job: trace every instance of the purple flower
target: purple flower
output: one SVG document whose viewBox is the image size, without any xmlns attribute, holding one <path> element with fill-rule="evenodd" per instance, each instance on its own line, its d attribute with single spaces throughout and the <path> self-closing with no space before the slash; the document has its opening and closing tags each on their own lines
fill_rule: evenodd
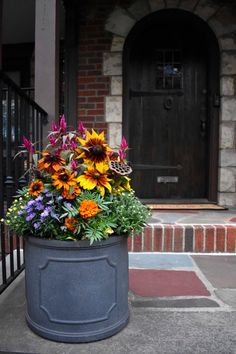
<svg viewBox="0 0 236 354">
<path fill-rule="evenodd" d="M 31 213 L 26 217 L 26 221 L 30 221 L 34 218 L 36 214 L 35 213 Z"/>
<path fill-rule="evenodd" d="M 39 222 L 35 223 L 34 222 L 33 226 L 36 230 L 37 229 L 41 226 L 41 223 Z"/>
<path fill-rule="evenodd" d="M 44 198 L 40 195 L 35 199 L 38 203 L 38 201 L 42 201 L 43 199 Z"/>
<path fill-rule="evenodd" d="M 42 221 L 46 220 L 44 219 L 47 218 L 50 213 L 52 209 L 51 207 L 46 207 L 44 211 L 41 215 L 41 221 Z"/>
<path fill-rule="evenodd" d="M 36 210 L 43 210 L 44 209 L 44 205 L 41 203 L 37 203 L 35 207 Z"/>
<path fill-rule="evenodd" d="M 46 204 L 49 205 L 51 205 L 55 202 L 53 200 L 49 200 Z"/>
</svg>

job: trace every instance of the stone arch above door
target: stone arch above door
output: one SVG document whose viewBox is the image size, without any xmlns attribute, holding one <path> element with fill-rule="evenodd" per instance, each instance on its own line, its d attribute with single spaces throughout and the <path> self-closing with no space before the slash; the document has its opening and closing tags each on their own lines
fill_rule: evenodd
<svg viewBox="0 0 236 354">
<path fill-rule="evenodd" d="M 154 12 L 166 9 L 182 9 L 193 13 L 206 21 L 215 34 L 219 43 L 221 59 L 220 78 L 220 94 L 221 102 L 220 119 L 219 164 L 218 201 L 221 205 L 236 206 L 236 100 L 236 84 L 235 80 L 236 70 L 236 8 L 232 9 L 229 1 L 224 1 L 224 5 L 218 0 L 139 0 L 134 2 L 131 6 L 127 8 L 116 7 L 107 19 L 105 29 L 114 34 L 110 51 L 104 53 L 103 68 L 103 74 L 111 77 L 111 86 L 110 95 L 106 97 L 106 111 L 105 118 L 108 125 L 108 129 L 109 141 L 112 147 L 116 147 L 120 141 L 122 133 L 122 60 L 123 48 L 126 38 L 131 30 L 138 21 Z"/>
</svg>

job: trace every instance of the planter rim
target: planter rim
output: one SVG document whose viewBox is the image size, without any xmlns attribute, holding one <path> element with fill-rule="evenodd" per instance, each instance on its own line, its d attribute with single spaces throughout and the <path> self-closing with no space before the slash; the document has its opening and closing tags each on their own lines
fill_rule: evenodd
<svg viewBox="0 0 236 354">
<path fill-rule="evenodd" d="M 68 241 L 52 239 L 40 238 L 34 237 L 36 236 L 30 236 L 30 235 L 26 237 L 27 242 L 31 243 L 32 245 L 39 246 L 44 248 L 48 248 L 69 249 L 97 249 L 111 246 L 116 244 L 121 243 L 124 238 L 127 239 L 128 235 L 113 235 L 106 239 L 104 239 L 100 241 L 95 241 L 91 246 L 89 240 L 80 240 L 76 241 L 68 240 Z"/>
</svg>

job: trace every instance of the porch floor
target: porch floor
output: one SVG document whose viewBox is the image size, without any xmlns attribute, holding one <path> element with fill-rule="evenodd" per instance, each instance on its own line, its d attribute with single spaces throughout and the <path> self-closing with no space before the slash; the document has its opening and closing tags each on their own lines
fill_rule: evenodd
<svg viewBox="0 0 236 354">
<path fill-rule="evenodd" d="M 24 275 L 23 272 L 0 297 L 0 354 L 9 354 L 95 354 L 109 353 L 118 354 L 183 354 L 201 353 L 214 354 L 223 354 L 236 353 L 236 280 L 235 275 L 236 255 L 216 255 L 160 254 L 134 253 L 130 255 L 130 292 L 129 296 L 130 310 L 130 320 L 128 325 L 119 333 L 107 339 L 93 343 L 81 344 L 58 343 L 44 339 L 35 334 L 27 327 L 24 314 L 26 305 L 24 291 Z"/>
</svg>

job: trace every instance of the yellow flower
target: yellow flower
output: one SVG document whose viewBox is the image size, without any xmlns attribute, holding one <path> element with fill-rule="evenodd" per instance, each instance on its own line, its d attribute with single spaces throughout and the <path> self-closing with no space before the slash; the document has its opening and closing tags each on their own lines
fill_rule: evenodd
<svg viewBox="0 0 236 354">
<path fill-rule="evenodd" d="M 105 192 L 105 188 L 111 193 L 112 189 L 110 184 L 109 182 L 110 180 L 107 175 L 107 172 L 110 168 L 106 165 L 99 164 L 101 165 L 97 165 L 97 168 L 90 166 L 87 167 L 87 170 L 84 171 L 84 174 L 78 177 L 78 181 L 80 184 L 80 186 L 86 190 L 91 190 L 95 188 L 98 188 L 102 196 L 104 196 Z"/>
<path fill-rule="evenodd" d="M 83 218 L 87 219 L 92 217 L 96 215 L 102 210 L 100 208 L 99 210 L 97 203 L 92 200 L 85 200 L 81 202 L 79 209 L 80 214 L 82 217 Z"/>
<path fill-rule="evenodd" d="M 65 190 L 69 190 L 71 186 L 72 187 L 76 187 L 77 185 L 77 181 L 74 173 L 68 173 L 67 170 L 62 170 L 61 172 L 53 174 L 51 177 L 53 181 L 52 183 L 53 185 L 56 189 L 60 189 L 62 188 Z"/>
<path fill-rule="evenodd" d="M 78 159 L 80 158 L 84 159 L 85 163 L 90 164 L 99 164 L 104 163 L 108 161 L 108 154 L 112 151 L 110 147 L 105 143 L 104 132 L 103 132 L 99 134 L 92 130 L 92 134 L 87 131 L 86 132 L 86 140 L 79 138 L 78 139 L 82 147 L 77 150 L 79 154 Z"/>
</svg>

